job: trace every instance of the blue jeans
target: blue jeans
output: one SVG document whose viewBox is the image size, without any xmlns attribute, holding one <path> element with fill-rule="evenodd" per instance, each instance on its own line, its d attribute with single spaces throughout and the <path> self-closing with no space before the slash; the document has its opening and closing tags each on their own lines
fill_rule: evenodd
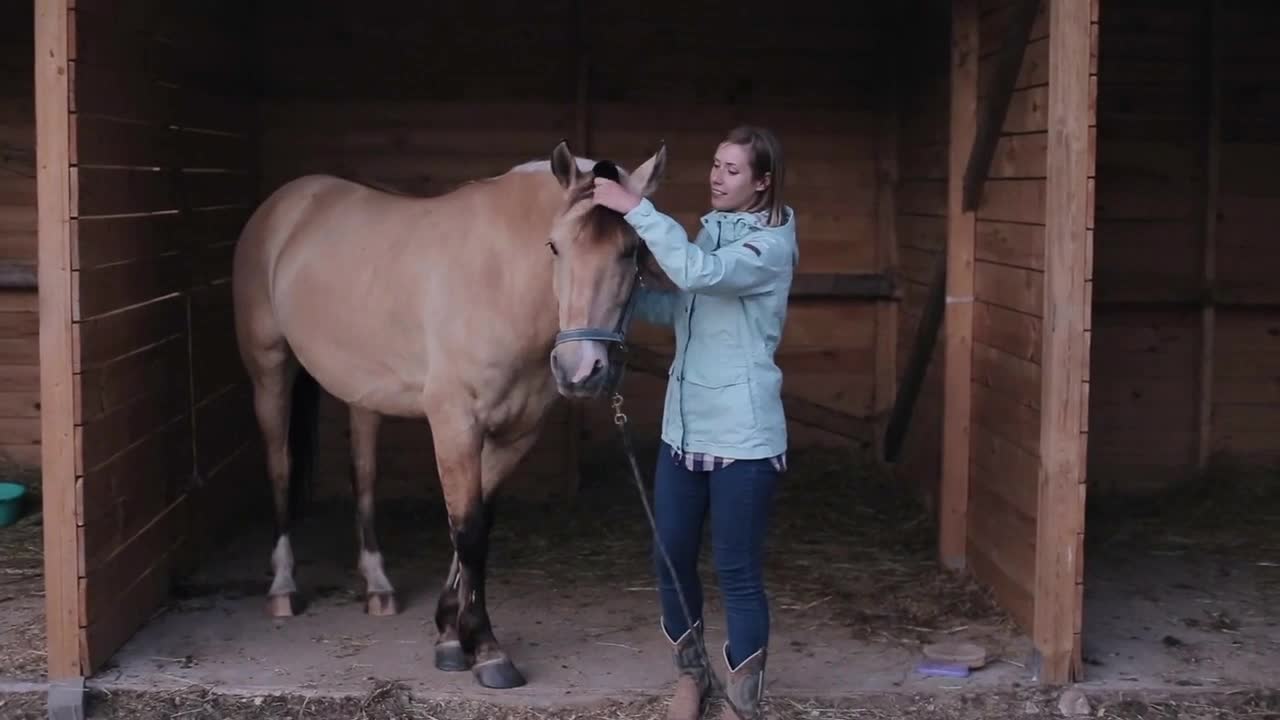
<svg viewBox="0 0 1280 720">
<path fill-rule="evenodd" d="M 654 511 L 659 536 L 670 558 L 695 624 L 702 616 L 703 596 L 697 569 L 704 519 L 709 510 L 713 558 L 726 612 L 729 662 L 733 668 L 767 644 L 769 633 L 769 610 L 762 579 L 763 545 L 778 473 L 769 460 L 737 460 L 723 469 L 707 472 L 691 472 L 671 456 L 671 447 L 663 443 L 659 449 L 655 476 Z M 671 640 L 678 639 L 688 628 L 671 575 L 656 545 L 654 551 L 663 620 Z"/>
</svg>

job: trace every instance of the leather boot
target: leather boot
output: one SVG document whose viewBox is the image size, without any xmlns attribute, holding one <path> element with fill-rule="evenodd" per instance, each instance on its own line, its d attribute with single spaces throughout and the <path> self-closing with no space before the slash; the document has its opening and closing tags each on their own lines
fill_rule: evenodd
<svg viewBox="0 0 1280 720">
<path fill-rule="evenodd" d="M 663 636 L 672 644 L 674 661 L 678 675 L 673 695 L 668 709 L 667 720 L 701 720 L 710 694 L 710 667 L 704 662 L 705 652 L 702 624 L 700 620 L 677 640 L 673 641 L 665 627 L 665 621 L 661 623 Z"/>
<path fill-rule="evenodd" d="M 764 673 L 767 656 L 767 648 L 762 648 L 741 662 L 737 668 L 731 667 L 727 655 L 728 646 L 726 642 L 723 649 L 725 664 L 729 668 L 725 685 L 727 701 L 722 703 L 719 720 L 761 720 L 765 718 L 762 707 L 764 684 Z"/>
</svg>

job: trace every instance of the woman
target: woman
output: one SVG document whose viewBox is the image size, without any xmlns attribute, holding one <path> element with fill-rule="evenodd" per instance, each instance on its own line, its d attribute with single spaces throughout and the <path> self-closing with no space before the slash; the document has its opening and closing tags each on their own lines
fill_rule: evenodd
<svg viewBox="0 0 1280 720">
<path fill-rule="evenodd" d="M 768 129 L 746 126 L 733 129 L 716 150 L 709 177 L 711 207 L 693 244 L 679 224 L 654 208 L 651 202 L 606 179 L 595 180 L 595 202 L 624 214 L 676 288 L 674 292 L 641 291 L 636 317 L 675 328 L 676 351 L 667 390 L 653 501 L 659 536 L 668 551 L 695 626 L 689 627 L 666 563 L 657 555 L 662 630 L 673 647 L 679 677 L 667 718 L 696 720 L 705 709 L 712 670 L 702 662 L 702 594 L 696 567 L 704 518 L 709 510 L 714 561 L 725 605 L 728 640 L 722 651 L 728 670 L 726 692 L 741 716 L 726 708 L 722 717 L 759 718 L 769 631 L 769 611 L 762 578 L 762 549 L 774 487 L 785 466 L 787 435 L 781 395 L 782 375 L 773 358 L 782 333 L 793 270 L 798 258 L 793 211 L 783 203 L 784 162 L 780 144 Z"/>
</svg>

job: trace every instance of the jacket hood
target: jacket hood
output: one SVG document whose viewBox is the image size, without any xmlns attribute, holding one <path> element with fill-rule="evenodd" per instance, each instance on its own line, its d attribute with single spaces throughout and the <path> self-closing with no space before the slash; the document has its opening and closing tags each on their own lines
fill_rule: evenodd
<svg viewBox="0 0 1280 720">
<path fill-rule="evenodd" d="M 784 206 L 783 210 L 784 218 L 782 224 L 777 226 L 770 226 L 766 224 L 764 213 L 754 212 L 733 212 L 715 211 L 708 213 L 701 218 L 702 225 L 709 227 L 713 225 L 732 226 L 736 231 L 732 235 L 735 240 L 740 239 L 749 233 L 762 232 L 772 234 L 791 243 L 796 241 L 795 214 L 791 206 Z"/>
</svg>

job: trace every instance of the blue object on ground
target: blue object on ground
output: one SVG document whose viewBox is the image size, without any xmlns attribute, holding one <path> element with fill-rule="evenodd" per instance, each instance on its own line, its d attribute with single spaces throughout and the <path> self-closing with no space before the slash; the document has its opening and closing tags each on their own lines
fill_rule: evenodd
<svg viewBox="0 0 1280 720">
<path fill-rule="evenodd" d="M 968 677 L 970 673 L 969 669 L 966 665 L 942 662 L 930 659 L 926 659 L 920 663 L 917 669 L 920 673 L 926 676 L 931 676 L 961 678 Z"/>
<path fill-rule="evenodd" d="M 21 513 L 22 501 L 26 493 L 26 487 L 20 484 L 8 482 L 0 482 L 0 527 L 6 527 L 16 523 Z"/>
</svg>

